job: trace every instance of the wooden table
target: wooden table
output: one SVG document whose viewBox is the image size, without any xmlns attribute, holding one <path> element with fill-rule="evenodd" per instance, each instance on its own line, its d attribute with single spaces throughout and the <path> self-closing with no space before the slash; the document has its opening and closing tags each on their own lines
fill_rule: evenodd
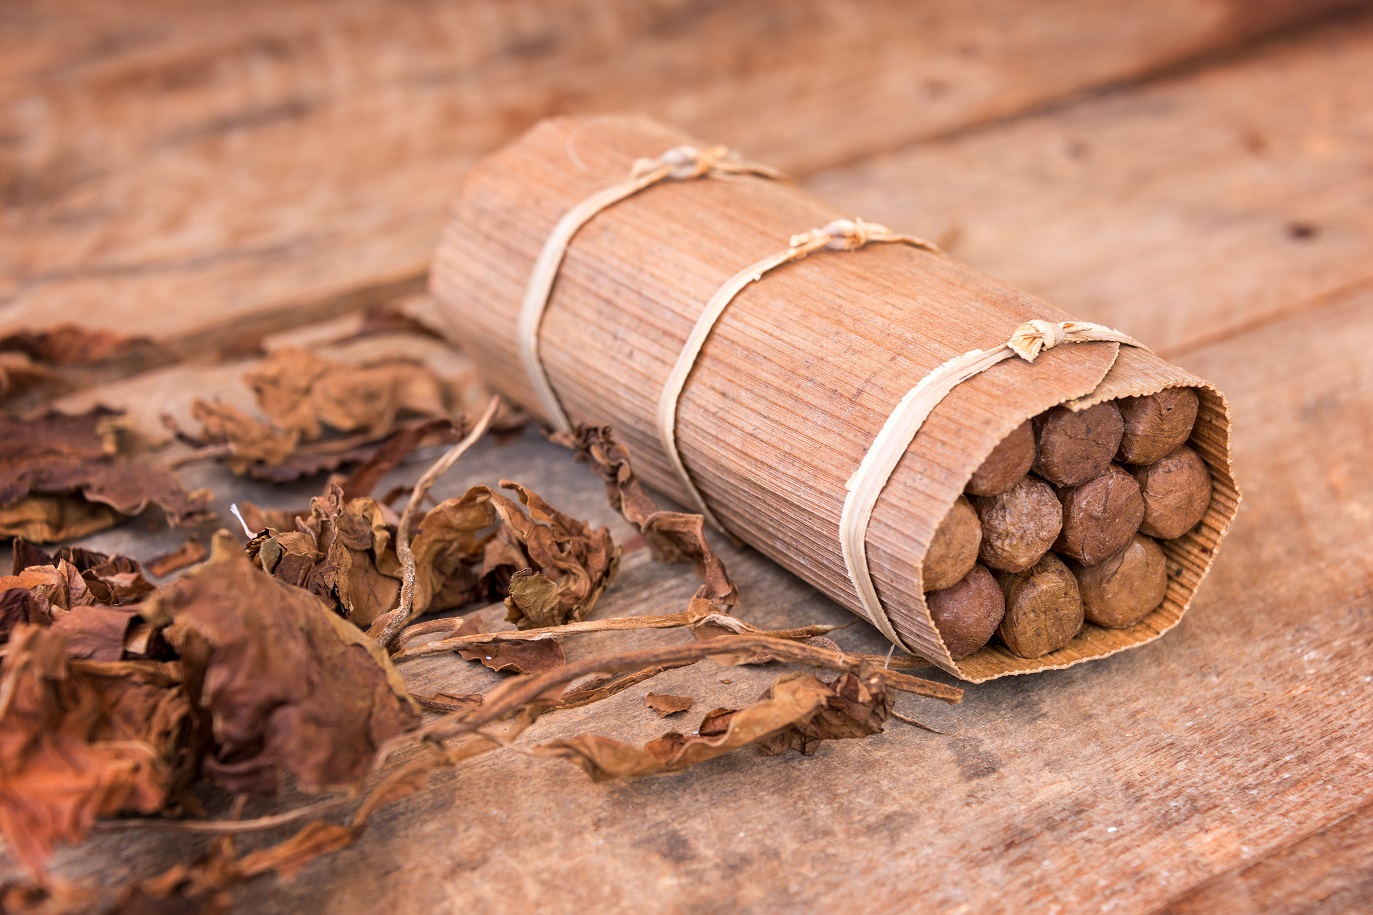
<svg viewBox="0 0 1373 915">
<path fill-rule="evenodd" d="M 67 396 L 68 408 L 102 400 L 151 421 L 203 394 L 231 390 L 252 347 L 336 336 L 361 308 L 419 292 L 447 199 L 470 161 L 549 112 L 640 109 L 783 166 L 809 187 L 868 218 L 937 239 L 951 253 L 1084 316 L 1128 331 L 1227 391 L 1235 409 L 1235 460 L 1247 503 L 1184 624 L 1159 642 L 1095 664 L 973 687 L 956 709 L 901 703 L 943 734 L 895 723 L 876 739 L 829 743 L 813 758 L 734 755 L 674 778 L 596 785 L 566 762 L 492 753 L 379 814 L 356 846 L 312 864 L 289 884 L 260 880 L 237 893 L 243 911 L 600 910 L 1353 911 L 1373 907 L 1373 227 L 1373 14 L 1341 2 L 1105 2 L 849 5 L 828 3 L 420 2 L 139 4 L 25 0 L 0 14 L 0 331 L 72 321 L 151 335 L 177 355 L 168 364 Z M 504 475 L 528 482 L 562 508 L 630 533 L 605 505 L 600 484 L 536 434 L 478 450 L 440 486 L 440 496 Z M 844 612 L 748 550 L 724 549 L 747 620 L 772 625 L 849 621 Z M 179 835 L 106 833 L 56 858 L 62 877 L 115 880 L 165 867 L 197 843 Z M 674 612 L 695 587 L 688 571 L 659 565 L 633 550 L 598 614 Z M 662 674 L 652 688 L 695 695 L 701 708 L 755 699 L 772 671 L 697 668 Z M 595 711 L 601 732 L 640 741 L 664 729 L 632 689 Z M 243 497 L 287 507 L 316 486 L 267 491 L 203 467 L 187 477 L 216 489 L 218 508 Z M 445 657 L 406 665 L 419 687 L 475 688 L 495 678 Z M 138 524 L 92 539 L 146 558 L 180 536 Z M 399 338 L 362 344 L 405 348 L 457 371 L 461 359 L 431 341 Z M 591 719 L 575 711 L 541 721 L 534 737 L 577 732 Z M 857 625 L 838 634 L 844 648 L 882 650 L 874 631 Z"/>
</svg>

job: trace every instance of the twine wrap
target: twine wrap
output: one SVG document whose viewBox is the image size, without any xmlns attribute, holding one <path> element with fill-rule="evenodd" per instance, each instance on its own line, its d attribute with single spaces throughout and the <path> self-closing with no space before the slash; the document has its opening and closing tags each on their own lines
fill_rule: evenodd
<svg viewBox="0 0 1373 915">
<path fill-rule="evenodd" d="M 658 428 L 663 450 L 686 489 L 696 511 L 720 531 L 726 530 L 710 509 L 685 466 L 677 445 L 676 430 L 676 412 L 687 380 L 710 333 L 726 309 L 749 284 L 760 280 L 771 271 L 822 250 L 853 251 L 874 243 L 904 244 L 939 254 L 935 246 L 919 238 L 894 233 L 882 225 L 858 220 L 841 220 L 832 222 L 824 227 L 793 236 L 787 249 L 753 264 L 738 272 L 725 282 L 709 301 L 693 327 L 660 395 L 657 414 Z"/>
<path fill-rule="evenodd" d="M 634 163 L 629 177 L 590 196 L 564 214 L 546 240 L 536 260 L 526 289 L 518 319 L 517 334 L 520 356 L 533 390 L 548 421 L 558 432 L 570 431 L 571 425 L 546 373 L 539 352 L 539 330 L 560 268 L 572 239 L 580 229 L 603 210 L 663 181 L 681 181 L 729 175 L 750 175 L 776 180 L 783 178 L 780 172 L 769 167 L 744 161 L 726 147 L 716 146 L 703 150 L 684 145 L 670 149 L 655 159 L 640 159 Z"/>
</svg>

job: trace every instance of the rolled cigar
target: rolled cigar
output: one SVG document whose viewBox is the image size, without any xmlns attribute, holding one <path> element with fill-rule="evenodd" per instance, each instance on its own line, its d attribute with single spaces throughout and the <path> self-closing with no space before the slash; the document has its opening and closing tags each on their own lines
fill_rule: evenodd
<svg viewBox="0 0 1373 915">
<path fill-rule="evenodd" d="M 971 571 L 977 560 L 981 538 L 981 525 L 976 512 L 965 497 L 959 496 L 935 532 L 923 566 L 923 586 L 926 591 L 942 590 L 951 587 L 960 581 Z"/>
<path fill-rule="evenodd" d="M 1139 622 L 1162 603 L 1167 589 L 1168 579 L 1164 554 L 1156 542 L 1149 537 L 1136 535 L 1123 550 L 1094 565 L 1071 564 L 1077 577 L 1086 620 L 1107 628 L 1127 628 Z"/>
<path fill-rule="evenodd" d="M 993 496 L 1008 491 L 1026 476 L 1035 458 L 1035 440 L 1031 421 L 1026 421 L 1014 430 L 996 446 L 969 481 L 965 488 L 969 494 L 977 496 Z"/>
<path fill-rule="evenodd" d="M 1074 486 L 1099 476 L 1104 472 L 1119 449 L 1124 427 L 1120 411 L 1112 400 L 1075 412 L 1059 406 L 1035 418 L 1033 423 L 1036 436 L 1036 457 L 1032 467 L 1036 473 L 1058 486 Z"/>
<path fill-rule="evenodd" d="M 1077 635 L 1083 624 L 1084 612 L 1077 581 L 1065 564 L 1054 553 L 1047 553 L 1034 567 L 1019 573 L 997 573 L 996 577 L 1005 599 L 1005 612 L 997 631 L 1001 640 L 1012 653 L 1024 658 L 1038 657 L 1063 647 Z"/>
<path fill-rule="evenodd" d="M 1010 490 L 995 496 L 976 499 L 974 506 L 981 522 L 981 541 L 979 560 L 989 568 L 1007 572 L 1019 572 L 1034 566 L 1052 547 L 1060 533 L 1063 521 L 1063 508 L 1052 486 L 1037 478 L 1027 475 Z"/>
<path fill-rule="evenodd" d="M 1186 443 L 1192 432 L 1199 409 L 1199 399 L 1192 389 L 1184 387 L 1173 387 L 1145 396 L 1120 398 L 1117 403 L 1123 419 L 1124 431 L 1116 457 L 1118 461 L 1138 465 L 1155 463 Z"/>
<path fill-rule="evenodd" d="M 1212 482 L 1209 470 L 1198 454 L 1186 445 L 1156 463 L 1135 469 L 1134 477 L 1142 494 L 1144 509 L 1140 532 L 1161 539 L 1173 539 L 1181 536 L 1198 524 L 1209 506 L 1212 493 Z"/>
<path fill-rule="evenodd" d="M 1111 464 L 1103 474 L 1080 485 L 1061 489 L 1058 494 L 1063 508 L 1063 523 L 1061 532 L 1054 545 L 1054 550 L 1088 565 L 1100 562 L 1123 549 L 1139 528 L 1145 513 L 1145 504 L 1135 477 L 1118 465 Z"/>
<path fill-rule="evenodd" d="M 1000 587 L 990 572 L 981 565 L 974 565 L 973 569 L 960 581 L 949 588 L 929 593 L 926 598 L 933 620 L 952 657 L 957 660 L 967 657 L 983 647 L 991 638 L 1002 620 L 1005 607 L 1005 600 Z"/>
</svg>

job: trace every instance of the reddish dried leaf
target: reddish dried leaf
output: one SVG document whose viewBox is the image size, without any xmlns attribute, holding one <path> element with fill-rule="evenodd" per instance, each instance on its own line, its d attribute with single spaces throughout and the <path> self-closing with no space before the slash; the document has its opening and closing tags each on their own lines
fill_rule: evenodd
<svg viewBox="0 0 1373 915">
<path fill-rule="evenodd" d="M 577 460 L 587 462 L 605 482 L 611 505 L 642 532 L 655 558 L 665 562 L 693 562 L 704 581 L 693 599 L 693 609 L 707 610 L 709 605 L 726 610 L 737 602 L 738 593 L 722 562 L 712 551 L 705 537 L 703 516 L 696 514 L 662 511 L 646 493 L 632 470 L 628 449 L 615 441 L 609 426 L 578 426 L 574 432 L 554 436 L 555 440 L 575 449 Z"/>
<path fill-rule="evenodd" d="M 365 461 L 378 462 L 366 473 L 380 476 L 376 468 L 398 460 L 423 441 L 451 437 L 454 405 L 464 400 L 462 388 L 472 386 L 469 379 L 453 389 L 422 363 L 393 357 L 355 365 L 328 360 L 302 349 L 284 348 L 271 352 L 245 376 L 266 419 L 256 418 L 237 408 L 197 400 L 191 413 L 202 428 L 197 436 L 178 429 L 178 435 L 200 446 L 219 445 L 229 448 L 229 465 L 235 472 L 281 483 Z M 365 478 L 346 487 L 350 498 L 371 491 Z"/>
<path fill-rule="evenodd" d="M 273 871 L 284 880 L 289 880 L 303 867 L 318 857 L 351 845 L 357 838 L 361 828 L 351 828 L 316 820 L 308 824 L 288 839 L 276 845 L 246 855 L 238 862 L 237 869 L 242 877 L 249 878 Z"/>
<path fill-rule="evenodd" d="M 156 557 L 147 562 L 147 568 L 153 576 L 160 578 L 182 570 L 203 561 L 208 555 L 208 551 L 198 538 L 192 537 L 183 542 L 176 550 Z"/>
<path fill-rule="evenodd" d="M 747 745 L 757 745 L 767 755 L 792 747 L 808 754 L 820 740 L 862 736 L 879 732 L 889 712 L 889 698 L 880 678 L 872 674 L 857 675 L 846 673 L 827 684 L 808 674 L 782 675 L 760 702 L 740 710 L 718 709 L 707 714 L 696 737 L 671 732 L 640 747 L 593 735 L 553 741 L 533 748 L 535 753 L 572 759 L 596 781 L 622 777 L 640 777 L 675 773 Z"/>
<path fill-rule="evenodd" d="M 152 466 L 142 465 L 117 456 L 107 430 L 110 411 L 96 410 L 77 417 L 51 414 L 23 421 L 0 418 L 0 532 L 43 542 L 81 537 L 143 511 L 152 502 L 160 506 L 173 526 L 207 518 L 208 493 L 187 493 L 172 473 Z"/>
<path fill-rule="evenodd" d="M 174 665 L 134 662 L 95 665 L 68 660 L 66 642 L 58 632 L 24 626 L 14 633 L 0 673 L 0 694 L 5 697 L 0 710 L 0 830 L 13 854 L 32 872 L 39 873 L 58 841 L 80 841 L 96 818 L 121 812 L 153 813 L 161 809 L 188 769 L 189 707 Z"/>
<path fill-rule="evenodd" d="M 539 673 L 565 665 L 566 659 L 560 642 L 553 638 L 534 641 L 520 642 L 501 641 L 460 649 L 458 654 L 466 660 L 479 662 L 497 672 L 508 671 L 521 674 Z"/>
<path fill-rule="evenodd" d="M 144 615 L 153 623 L 171 623 L 164 635 L 180 654 L 193 702 L 212 719 L 215 748 L 204 762 L 205 773 L 233 792 L 275 795 L 283 773 L 288 771 L 305 790 L 358 786 L 367 773 L 377 746 L 417 724 L 418 711 L 384 651 L 311 594 L 283 584 L 255 567 L 226 534 L 215 538 L 211 560 L 156 594 L 144 607 Z"/>
<path fill-rule="evenodd" d="M 693 706 L 695 701 L 692 697 L 668 694 L 659 694 L 650 692 L 645 695 L 645 703 L 647 707 L 655 712 L 660 717 L 665 717 L 687 711 Z"/>
</svg>

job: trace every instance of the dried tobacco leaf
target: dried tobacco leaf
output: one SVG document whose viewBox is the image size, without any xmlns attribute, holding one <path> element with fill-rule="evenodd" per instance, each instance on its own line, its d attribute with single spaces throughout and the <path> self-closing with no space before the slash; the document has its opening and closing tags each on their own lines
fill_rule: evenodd
<svg viewBox="0 0 1373 915">
<path fill-rule="evenodd" d="M 208 492 L 187 493 L 173 474 L 156 467 L 140 464 L 120 457 L 108 427 L 112 412 L 98 409 L 79 416 L 51 414 L 21 421 L 0 417 L 0 534 L 18 535 L 30 541 L 47 542 L 76 538 L 101 530 L 144 510 L 151 502 L 161 506 L 173 527 L 207 518 Z"/>
<path fill-rule="evenodd" d="M 189 567 L 203 561 L 208 555 L 208 551 L 197 537 L 191 537 L 185 541 L 176 549 L 147 561 L 147 569 L 153 576 L 161 578 Z"/>
<path fill-rule="evenodd" d="M 23 540 L 14 541 L 14 575 L 0 577 L 0 642 L 4 642 L 13 628 L 20 623 L 52 628 L 66 638 L 70 657 L 112 662 L 123 657 L 127 632 L 136 619 L 136 603 L 153 590 L 136 561 L 120 555 L 109 555 L 85 549 L 65 547 L 50 555 Z"/>
<path fill-rule="evenodd" d="M 631 468 L 629 450 L 614 440 L 610 426 L 580 426 L 574 432 L 555 435 L 554 440 L 575 449 L 577 460 L 587 462 L 605 482 L 611 505 L 642 532 L 655 558 L 665 562 L 693 561 L 704 582 L 693 599 L 693 609 L 707 610 L 709 605 L 725 611 L 737 602 L 738 593 L 722 562 L 711 549 L 705 537 L 703 516 L 696 514 L 662 511 L 644 490 Z"/>
<path fill-rule="evenodd" d="M 226 533 L 215 538 L 210 560 L 154 595 L 144 606 L 143 615 L 156 624 L 169 624 L 164 636 L 178 652 L 186 672 L 187 688 L 196 708 L 212 720 L 215 748 L 203 762 L 205 773 L 232 792 L 275 795 L 283 772 L 289 772 L 304 790 L 357 786 L 367 773 L 377 746 L 418 723 L 417 708 L 381 647 L 307 592 L 281 583 L 254 566 Z"/>
<path fill-rule="evenodd" d="M 305 349 L 284 348 L 273 351 L 245 375 L 265 420 L 226 404 L 195 401 L 191 415 L 202 426 L 198 436 L 176 429 L 180 436 L 201 447 L 227 449 L 229 465 L 234 472 L 283 483 L 357 462 L 398 460 L 423 441 L 450 438 L 462 430 L 453 428 L 454 407 L 466 399 L 424 363 L 392 357 L 354 365 L 325 359 Z M 346 487 L 349 496 L 366 494 L 355 482 Z"/>
<path fill-rule="evenodd" d="M 665 717 L 687 711 L 693 706 L 695 701 L 692 697 L 668 694 L 661 694 L 650 692 L 645 695 L 645 705 L 660 717 Z"/>
<path fill-rule="evenodd" d="M 171 793 L 189 773 L 190 706 L 180 684 L 176 665 L 126 661 L 107 665 L 69 660 L 66 640 L 56 631 L 22 626 L 13 633 L 0 673 L 0 828 L 11 851 L 32 873 L 40 872 L 58 841 L 80 841 L 97 817 L 123 812 L 153 813 L 162 809 Z"/>
<path fill-rule="evenodd" d="M 154 586 L 144 577 L 140 564 L 132 558 L 118 554 L 109 554 L 78 547 L 62 547 L 50 554 L 19 537 L 14 541 L 12 566 L 16 574 L 33 567 L 54 566 L 63 561 L 71 564 L 80 574 L 94 602 L 110 605 L 124 605 L 136 603 L 154 590 Z"/>
<path fill-rule="evenodd" d="M 144 367 L 165 358 L 160 349 L 147 338 L 131 338 L 105 331 L 87 329 L 73 324 L 66 324 L 41 331 L 23 331 L 0 337 L 0 399 L 40 385 L 61 389 L 70 386 L 63 378 L 73 369 L 87 369 L 118 361 L 127 362 L 136 358 Z M 60 368 L 67 372 L 53 371 Z"/>
<path fill-rule="evenodd" d="M 534 747 L 534 754 L 567 758 L 580 765 L 596 781 L 625 777 L 641 777 L 676 773 L 744 746 L 756 745 L 767 755 L 793 748 L 809 754 L 821 740 L 863 736 L 879 732 L 889 712 L 890 700 L 885 686 L 878 674 L 868 671 L 859 674 L 845 673 L 828 684 L 805 672 L 782 675 L 759 702 L 740 710 L 717 709 L 707 714 L 696 737 L 671 731 L 639 748 L 595 734 L 557 740 Z"/>
</svg>

